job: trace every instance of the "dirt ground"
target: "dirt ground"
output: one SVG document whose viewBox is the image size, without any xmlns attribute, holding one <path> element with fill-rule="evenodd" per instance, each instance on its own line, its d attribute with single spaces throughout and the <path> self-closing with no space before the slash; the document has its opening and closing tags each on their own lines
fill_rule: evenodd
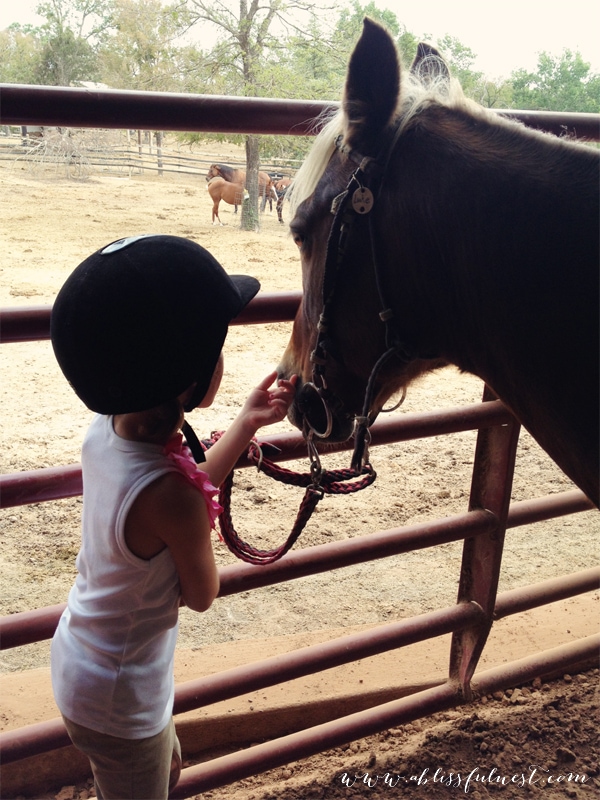
<svg viewBox="0 0 600 800">
<path fill-rule="evenodd" d="M 505 798 L 519 798 L 547 791 L 553 797 L 600 798 L 600 772 L 597 759 L 598 669 L 486 698 L 469 707 L 406 726 L 204 795 L 212 800 L 421 797 L 430 800 L 467 794 L 480 799 L 500 791 Z M 122 236 L 152 232 L 188 236 L 211 250 L 228 271 L 255 274 L 266 292 L 300 289 L 299 261 L 293 242 L 274 214 L 263 214 L 260 233 L 241 232 L 231 206 L 220 209 L 224 227 L 211 226 L 211 204 L 202 178 L 96 175 L 81 183 L 29 173 L 18 166 L 0 161 L 0 238 L 3 254 L 0 270 L 0 306 L 49 305 L 71 270 L 92 251 Z M 368 626 L 450 605 L 456 600 L 460 547 L 447 545 L 217 601 L 205 615 L 182 610 L 179 648 L 182 653 L 242 642 Z M 379 476 L 373 487 L 351 496 L 325 498 L 296 546 L 306 547 L 465 511 L 476 434 L 466 433 L 376 448 L 372 459 Z M 0 349 L 2 473 L 75 463 L 90 416 L 61 377 L 48 342 L 3 345 Z M 0 530 L 3 615 L 65 601 L 72 580 L 79 538 L 80 498 L 4 510 Z M 511 530 L 507 536 L 500 592 L 597 564 L 600 517 L 594 511 Z M 189 415 L 193 427 L 203 436 L 230 424 L 249 389 L 276 365 L 289 336 L 289 323 L 232 328 L 225 347 L 226 377 L 213 408 Z M 245 469 L 236 476 L 232 514 L 241 537 L 264 549 L 276 546 L 288 535 L 302 492 Z M 482 382 L 448 368 L 412 386 L 400 413 L 446 408 L 480 401 Z M 517 501 L 573 487 L 525 432 L 521 436 L 513 496 Z M 2 673 L 48 668 L 48 642 L 2 653 Z M 43 798 L 86 798 L 90 787 L 49 787 Z M 573 639 L 568 606 L 557 606 L 554 618 L 566 641 Z M 528 638 L 530 631 L 515 620 L 502 660 L 510 661 L 512 644 Z M 590 603 L 585 622 L 593 634 L 600 617 L 597 603 Z M 218 564 L 233 564 L 236 558 L 215 540 Z M 347 454 L 325 458 L 325 467 L 347 466 Z M 9 730 L 15 722 L 5 717 L 0 728 Z M 285 422 L 267 432 L 290 429 Z M 226 160 L 230 152 L 223 150 L 215 160 Z M 307 470 L 306 462 L 288 466 Z"/>
</svg>

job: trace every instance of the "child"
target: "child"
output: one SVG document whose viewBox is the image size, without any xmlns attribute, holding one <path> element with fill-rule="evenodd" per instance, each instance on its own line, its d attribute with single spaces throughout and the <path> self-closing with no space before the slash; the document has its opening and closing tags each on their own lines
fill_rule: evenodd
<svg viewBox="0 0 600 800">
<path fill-rule="evenodd" d="M 180 776 L 181 756 L 172 718 L 174 690 L 173 665 L 179 605 L 184 604 L 197 611 L 207 610 L 219 592 L 219 580 L 209 533 L 221 508 L 213 497 L 259 427 L 283 420 L 293 396 L 295 380 L 281 381 L 271 389 L 277 373 L 269 374 L 251 394 L 230 429 L 207 452 L 202 472 L 189 459 L 179 431 L 186 411 L 212 404 L 223 374 L 222 348 L 229 323 L 257 293 L 260 284 L 249 276 L 229 276 L 207 251 L 189 240 L 171 236 L 139 236 L 120 240 L 91 255 L 74 271 L 60 291 L 52 310 L 51 339 L 59 365 L 79 397 L 95 413 L 82 448 L 83 487 L 82 544 L 77 560 L 78 574 L 52 642 L 51 661 L 53 692 L 72 740 L 90 759 L 98 797 L 107 800 L 166 798 Z"/>
</svg>

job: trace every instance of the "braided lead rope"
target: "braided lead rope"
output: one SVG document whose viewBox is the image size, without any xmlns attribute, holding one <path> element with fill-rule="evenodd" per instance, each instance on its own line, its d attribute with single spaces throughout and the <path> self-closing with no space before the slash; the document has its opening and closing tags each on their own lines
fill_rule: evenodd
<svg viewBox="0 0 600 800">
<path fill-rule="evenodd" d="M 258 470 L 272 478 L 286 484 L 306 488 L 292 529 L 285 542 L 274 550 L 262 550 L 253 546 L 242 540 L 235 529 L 231 514 L 231 497 L 233 485 L 234 471 L 229 474 L 221 486 L 219 496 L 219 501 L 223 509 L 219 517 L 220 538 L 237 558 L 249 563 L 266 565 L 278 560 L 294 545 L 324 494 L 349 494 L 360 490 L 372 484 L 377 475 L 369 463 L 363 465 L 359 472 L 352 469 L 345 469 L 326 471 L 321 469 L 316 452 L 309 447 L 309 454 L 313 467 L 309 473 L 299 473 L 281 467 L 265 458 L 258 442 L 252 441 L 248 453 L 249 460 L 256 464 Z M 202 444 L 207 449 L 223 434 L 213 433 L 210 440 L 203 440 Z M 358 479 L 351 483 L 347 483 L 353 479 Z"/>
<path fill-rule="evenodd" d="M 241 539 L 234 528 L 230 510 L 230 501 L 233 482 L 233 471 L 222 484 L 219 499 L 223 509 L 218 519 L 222 539 L 228 548 L 237 558 L 251 564 L 260 565 L 270 564 L 279 559 L 291 548 L 300 535 L 318 503 L 323 496 L 323 492 L 311 486 L 307 487 L 292 529 L 286 541 L 280 546 L 272 550 L 262 550 L 251 545 Z"/>
<path fill-rule="evenodd" d="M 321 470 L 318 479 L 318 484 L 324 494 L 349 494 L 364 488 L 374 482 L 376 475 L 371 465 L 367 463 L 361 467 L 360 471 L 349 468 L 344 468 L 336 470 Z M 256 442 L 252 442 L 248 454 L 249 460 L 256 464 L 258 470 L 263 472 L 273 479 L 286 484 L 302 487 L 308 487 L 316 484 L 314 472 L 300 473 L 284 468 L 265 458 L 262 453 L 260 446 Z M 352 483 L 346 483 L 353 479 L 359 479 Z"/>
</svg>

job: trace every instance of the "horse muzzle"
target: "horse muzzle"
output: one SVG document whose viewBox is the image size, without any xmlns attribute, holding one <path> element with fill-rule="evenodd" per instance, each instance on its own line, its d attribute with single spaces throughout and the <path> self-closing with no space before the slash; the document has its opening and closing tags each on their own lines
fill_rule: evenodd
<svg viewBox="0 0 600 800">
<path fill-rule="evenodd" d="M 340 401 L 328 389 L 317 387 L 313 382 L 307 382 L 297 389 L 296 396 L 289 413 L 288 417 L 293 424 L 304 432 L 324 441 L 335 442 L 345 441 L 350 438 L 354 425 L 354 418 L 343 411 Z"/>
</svg>

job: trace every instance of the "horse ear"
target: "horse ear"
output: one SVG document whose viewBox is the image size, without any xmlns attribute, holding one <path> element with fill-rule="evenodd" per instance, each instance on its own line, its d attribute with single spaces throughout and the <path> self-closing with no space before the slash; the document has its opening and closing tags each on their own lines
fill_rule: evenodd
<svg viewBox="0 0 600 800">
<path fill-rule="evenodd" d="M 376 155 L 381 141 L 381 133 L 391 121 L 397 105 L 400 83 L 400 65 L 396 47 L 389 33 L 382 26 L 366 17 L 363 23 L 363 32 L 350 58 L 342 104 L 346 117 L 345 144 L 365 155 Z"/>
<path fill-rule="evenodd" d="M 418 46 L 416 55 L 411 66 L 411 73 L 420 78 L 422 82 L 428 85 L 437 80 L 449 81 L 450 77 L 450 72 L 442 56 L 438 50 L 429 44 L 421 42 Z"/>
</svg>

